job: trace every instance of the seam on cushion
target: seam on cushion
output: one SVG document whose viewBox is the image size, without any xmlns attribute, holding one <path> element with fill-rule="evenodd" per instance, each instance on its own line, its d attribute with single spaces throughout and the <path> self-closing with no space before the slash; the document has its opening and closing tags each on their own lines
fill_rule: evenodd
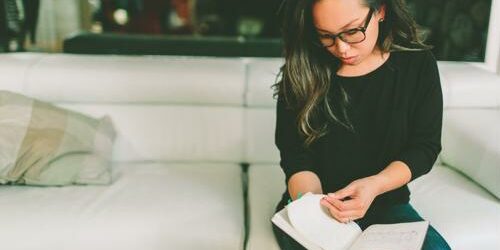
<svg viewBox="0 0 500 250">
<path fill-rule="evenodd" d="M 247 163 L 241 163 L 241 167 L 242 171 L 241 170 L 243 197 L 243 206 L 244 210 L 243 213 L 244 221 L 244 225 L 243 229 L 244 235 L 243 245 L 242 249 L 246 250 L 247 245 L 250 231 L 250 226 L 249 222 L 250 220 L 249 216 L 248 195 L 248 172 L 249 164 Z"/>
</svg>

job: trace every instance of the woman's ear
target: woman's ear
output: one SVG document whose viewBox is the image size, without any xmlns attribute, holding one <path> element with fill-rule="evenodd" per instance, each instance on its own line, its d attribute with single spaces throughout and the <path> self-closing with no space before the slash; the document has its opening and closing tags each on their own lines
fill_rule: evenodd
<svg viewBox="0 0 500 250">
<path fill-rule="evenodd" d="M 381 22 L 385 19 L 386 5 L 387 4 L 382 4 L 379 8 L 376 14 L 376 20 L 380 22 Z"/>
</svg>

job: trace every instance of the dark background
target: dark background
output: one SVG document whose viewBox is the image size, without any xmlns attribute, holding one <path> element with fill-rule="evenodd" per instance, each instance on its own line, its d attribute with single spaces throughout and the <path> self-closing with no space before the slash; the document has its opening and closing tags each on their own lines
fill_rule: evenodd
<svg viewBox="0 0 500 250">
<path fill-rule="evenodd" d="M 98 27 L 98 32 L 90 30 L 79 35 L 75 35 L 65 41 L 64 51 L 74 53 L 141 54 L 177 54 L 223 56 L 280 56 L 280 22 L 277 12 L 283 0 L 100 0 L 98 7 L 89 13 L 92 25 Z M 484 62 L 491 4 L 491 0 L 406 0 L 410 10 L 426 35 L 426 43 L 434 46 L 433 52 L 439 60 Z M 17 20 L 15 5 L 20 1 L 10 0 L 0 0 L 0 52 L 23 51 L 24 42 L 28 36 L 31 42 L 36 42 L 35 32 L 38 4 L 39 0 L 23 0 L 26 20 Z M 117 12 L 126 13 L 126 21 L 120 23 L 116 16 Z M 17 41 L 19 46 L 12 48 L 12 41 Z"/>
</svg>

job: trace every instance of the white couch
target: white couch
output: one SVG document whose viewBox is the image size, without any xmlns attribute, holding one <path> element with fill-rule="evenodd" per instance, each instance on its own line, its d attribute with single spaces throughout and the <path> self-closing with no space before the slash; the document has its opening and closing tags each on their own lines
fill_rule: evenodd
<svg viewBox="0 0 500 250">
<path fill-rule="evenodd" d="M 114 183 L 109 186 L 78 186 L 56 187 L 0 186 L 0 237 L 3 249 L 148 249 L 241 249 L 264 250 L 279 249 L 272 234 L 270 220 L 276 204 L 285 188 L 284 175 L 279 166 L 279 155 L 274 145 L 275 104 L 270 86 L 274 82 L 281 59 L 179 57 L 161 56 L 115 56 L 21 53 L 0 55 L 0 89 L 14 91 L 94 116 L 110 114 L 119 133 L 114 152 Z M 439 62 L 444 93 L 445 111 L 443 134 L 443 150 L 433 170 L 410 184 L 412 205 L 446 238 L 453 249 L 500 249 L 500 137 L 500 77 L 465 63 Z"/>
</svg>

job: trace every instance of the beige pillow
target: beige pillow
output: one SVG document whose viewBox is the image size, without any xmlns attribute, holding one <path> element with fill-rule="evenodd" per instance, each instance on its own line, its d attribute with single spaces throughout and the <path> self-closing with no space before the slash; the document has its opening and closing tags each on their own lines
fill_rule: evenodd
<svg viewBox="0 0 500 250">
<path fill-rule="evenodd" d="M 0 91 L 0 184 L 59 185 L 82 184 L 109 184 L 111 180 L 111 160 L 112 148 L 115 137 L 115 132 L 110 118 L 106 116 L 100 119 L 96 119 L 37 100 L 18 94 L 6 91 Z"/>
</svg>

